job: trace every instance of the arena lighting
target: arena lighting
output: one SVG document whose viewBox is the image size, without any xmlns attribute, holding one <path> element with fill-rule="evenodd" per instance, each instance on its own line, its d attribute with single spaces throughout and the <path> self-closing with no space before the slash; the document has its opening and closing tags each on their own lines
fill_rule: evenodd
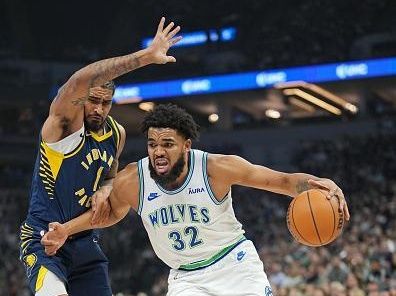
<svg viewBox="0 0 396 296">
<path fill-rule="evenodd" d="M 350 111 L 352 113 L 356 114 L 358 111 L 358 107 L 350 103 L 346 103 L 344 107 L 345 109 Z"/>
<path fill-rule="evenodd" d="M 269 109 L 265 111 L 265 115 L 270 118 L 275 119 L 277 119 L 281 117 L 281 115 L 279 111 L 271 109 Z"/>
<path fill-rule="evenodd" d="M 213 113 L 208 116 L 208 120 L 210 123 L 214 123 L 218 121 L 219 117 L 218 114 L 214 113 Z"/>
<path fill-rule="evenodd" d="M 295 81 L 292 82 L 279 83 L 275 85 L 275 88 L 285 90 L 283 89 L 294 88 L 299 89 L 306 92 L 307 90 L 310 91 L 313 96 L 317 98 L 320 97 L 322 101 L 324 100 L 328 102 L 329 104 L 339 108 L 340 106 L 344 110 L 348 111 L 354 114 L 358 113 L 358 107 L 350 103 L 342 98 L 332 93 L 317 85 L 309 83 L 302 81 Z"/>
<path fill-rule="evenodd" d="M 396 57 L 392 58 L 376 59 L 339 63 L 316 65 L 278 69 L 220 75 L 198 77 L 164 81 L 144 83 L 119 85 L 116 89 L 114 96 L 114 102 L 120 103 L 126 100 L 134 99 L 147 100 L 157 100 L 165 98 L 183 96 L 247 90 L 269 88 L 280 83 L 303 80 L 312 83 L 332 81 L 339 81 L 355 79 L 363 79 L 375 77 L 396 76 Z"/>
<path fill-rule="evenodd" d="M 310 113 L 314 113 L 315 112 L 315 108 L 313 106 L 306 103 L 302 101 L 297 99 L 294 97 L 290 97 L 289 100 L 290 103 Z"/>
<path fill-rule="evenodd" d="M 152 102 L 142 102 L 139 104 L 139 108 L 144 111 L 148 112 L 152 110 L 153 110 L 154 106 L 154 103 Z"/>
<path fill-rule="evenodd" d="M 316 85 L 307 83 L 305 86 L 306 88 L 311 90 L 321 95 L 330 101 L 331 101 L 341 106 L 346 110 L 350 111 L 352 113 L 356 114 L 358 110 L 357 106 L 354 105 L 350 103 L 338 96 Z"/>
<path fill-rule="evenodd" d="M 286 95 L 294 95 L 312 103 L 313 104 L 327 111 L 336 115 L 341 115 L 341 110 L 333 106 L 314 96 L 306 92 L 296 88 L 292 88 L 290 89 L 284 89 L 283 92 Z"/>
</svg>

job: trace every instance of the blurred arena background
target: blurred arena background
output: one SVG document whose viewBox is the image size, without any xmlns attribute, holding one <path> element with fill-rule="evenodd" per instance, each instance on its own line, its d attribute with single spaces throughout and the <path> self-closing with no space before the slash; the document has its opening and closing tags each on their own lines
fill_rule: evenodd
<svg viewBox="0 0 396 296">
<path fill-rule="evenodd" d="M 147 109 L 160 102 L 175 102 L 192 113 L 202 128 L 201 140 L 194 146 L 215 153 L 235 153 L 255 162 L 280 170 L 305 172 L 333 178 L 343 189 L 350 205 L 351 219 L 340 238 L 328 247 L 308 248 L 294 242 L 287 230 L 285 217 L 289 199 L 249 189 L 233 188 L 234 205 L 238 219 L 244 224 L 247 236 L 255 242 L 276 295 L 353 296 L 396 295 L 396 24 L 396 4 L 393 0 L 306 1 L 276 0 L 216 1 L 169 0 L 123 1 L 36 1 L 2 0 L 0 7 L 0 295 L 29 295 L 22 266 L 18 259 L 18 228 L 26 213 L 30 182 L 40 127 L 47 115 L 50 102 L 59 86 L 77 69 L 98 59 L 128 53 L 140 49 L 144 40 L 152 36 L 160 17 L 165 16 L 181 25 L 187 43 L 170 51 L 178 59 L 176 64 L 150 67 L 136 71 L 117 80 L 118 86 L 125 87 L 118 104 L 113 107 L 112 114 L 127 130 L 127 143 L 121 159 L 122 166 L 145 155 L 145 142 L 138 132 L 139 123 Z M 135 213 L 131 213 L 123 222 L 103 232 L 102 244 L 110 262 L 110 274 L 115 295 L 166 295 L 168 268 L 155 257 L 140 220 Z M 166 83 L 177 80 L 181 88 L 172 92 Z M 225 78 L 237 73 L 247 74 L 235 78 L 229 83 Z M 256 80 L 253 86 L 247 81 L 253 74 Z M 159 81 L 164 83 L 159 88 L 151 84 Z M 293 81 L 293 71 L 297 72 L 298 82 Z M 332 65 L 334 72 L 322 65 Z"/>
</svg>

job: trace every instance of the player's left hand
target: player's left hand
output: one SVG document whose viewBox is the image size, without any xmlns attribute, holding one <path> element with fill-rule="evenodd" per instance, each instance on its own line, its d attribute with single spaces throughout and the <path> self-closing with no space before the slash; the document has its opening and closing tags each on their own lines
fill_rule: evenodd
<svg viewBox="0 0 396 296">
<path fill-rule="evenodd" d="M 176 62 L 176 59 L 172 56 L 168 56 L 167 52 L 169 48 L 178 42 L 183 38 L 180 36 L 174 37 L 180 30 L 180 26 L 176 26 L 174 29 L 174 22 L 169 23 L 164 29 L 165 19 L 164 17 L 162 17 L 158 26 L 156 34 L 153 40 L 148 49 L 151 53 L 152 57 L 152 62 L 158 64 L 165 64 L 169 62 Z"/>
<path fill-rule="evenodd" d="M 111 211 L 111 207 L 109 201 L 109 196 L 112 189 L 112 187 L 110 186 L 103 186 L 93 194 L 91 202 L 92 202 L 92 208 L 93 216 L 92 214 L 91 224 L 94 225 L 99 225 L 105 222 L 109 217 Z"/>
<path fill-rule="evenodd" d="M 52 256 L 56 254 L 56 253 L 63 245 L 67 239 L 68 238 L 67 231 L 64 225 L 60 223 L 56 222 L 53 222 L 49 223 L 49 230 L 45 234 L 44 229 L 41 234 L 42 235 L 41 244 L 44 246 L 45 252 L 48 256 Z"/>
<path fill-rule="evenodd" d="M 345 219 L 349 222 L 350 216 L 350 215 L 347 203 L 343 193 L 340 187 L 333 181 L 329 179 L 324 179 L 316 180 L 310 179 L 309 181 L 308 179 L 308 184 L 313 188 L 315 188 L 323 190 L 327 192 L 326 198 L 331 199 L 332 197 L 336 197 L 339 201 L 339 208 L 343 211 Z"/>
</svg>

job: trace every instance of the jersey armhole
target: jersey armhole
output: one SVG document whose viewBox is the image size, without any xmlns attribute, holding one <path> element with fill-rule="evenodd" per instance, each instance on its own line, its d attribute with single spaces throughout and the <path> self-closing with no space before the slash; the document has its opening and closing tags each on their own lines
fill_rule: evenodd
<svg viewBox="0 0 396 296">
<path fill-rule="evenodd" d="M 117 147 L 117 151 L 118 151 L 120 144 L 121 140 L 121 136 L 120 129 L 119 129 L 117 121 L 116 121 L 110 116 L 108 116 L 109 121 L 110 125 L 114 131 L 116 145 Z"/>
<path fill-rule="evenodd" d="M 213 202 L 217 205 L 223 204 L 225 200 L 227 200 L 230 191 L 228 191 L 226 195 L 223 197 L 221 201 L 217 200 L 214 193 L 213 192 L 209 182 L 209 178 L 207 172 L 207 161 L 208 153 L 206 152 L 205 151 L 202 157 L 202 169 L 204 182 L 208 193 Z"/>
<path fill-rule="evenodd" d="M 52 143 L 49 143 L 45 142 L 41 137 L 41 140 L 48 148 L 57 153 L 64 155 L 65 158 L 69 157 L 73 155 L 82 147 L 82 143 L 84 142 L 85 138 L 85 129 L 84 124 L 80 129 L 64 138 L 56 142 Z"/>
<path fill-rule="evenodd" d="M 138 165 L 138 169 L 139 187 L 139 202 L 137 211 L 138 215 L 141 215 L 142 210 L 143 206 L 144 196 L 144 178 L 142 164 L 142 160 L 139 160 L 137 164 Z"/>
</svg>

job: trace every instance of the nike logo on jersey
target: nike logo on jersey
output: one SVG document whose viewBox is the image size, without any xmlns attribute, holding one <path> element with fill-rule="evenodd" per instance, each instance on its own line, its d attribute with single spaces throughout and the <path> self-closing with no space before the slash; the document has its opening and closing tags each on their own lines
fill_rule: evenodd
<svg viewBox="0 0 396 296">
<path fill-rule="evenodd" d="M 237 253 L 237 260 L 240 261 L 241 261 L 246 254 L 246 252 L 242 251 L 241 251 Z"/>
<path fill-rule="evenodd" d="M 151 201 L 155 199 L 160 196 L 162 195 L 157 194 L 159 193 L 153 192 L 151 193 L 150 193 L 147 199 L 149 200 L 147 201 Z"/>
</svg>

